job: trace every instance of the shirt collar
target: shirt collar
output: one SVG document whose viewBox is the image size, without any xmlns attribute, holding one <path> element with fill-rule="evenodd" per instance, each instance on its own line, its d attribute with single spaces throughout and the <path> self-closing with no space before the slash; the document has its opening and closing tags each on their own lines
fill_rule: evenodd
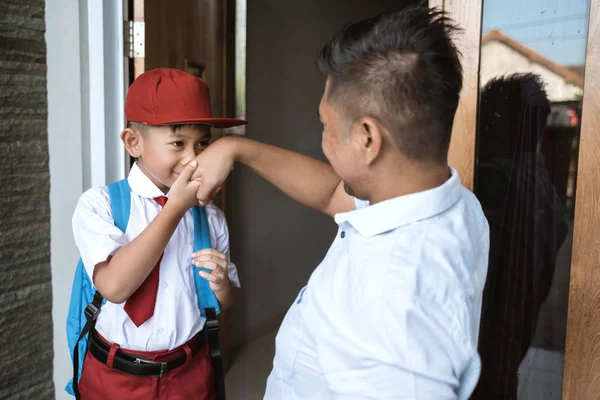
<svg viewBox="0 0 600 400">
<path fill-rule="evenodd" d="M 365 237 L 369 237 L 387 232 L 414 222 L 432 217 L 447 210 L 459 200 L 463 188 L 457 173 L 454 169 L 450 168 L 451 176 L 444 184 L 432 189 L 391 199 L 359 209 L 335 215 L 335 220 L 338 225 L 348 221 L 359 234 Z"/>
<path fill-rule="evenodd" d="M 142 171 L 136 163 L 134 163 L 130 171 L 128 178 L 128 182 L 131 189 L 134 193 L 141 197 L 154 199 L 155 197 L 165 196 L 165 195 Z M 168 198 L 168 194 L 166 195 Z"/>
</svg>

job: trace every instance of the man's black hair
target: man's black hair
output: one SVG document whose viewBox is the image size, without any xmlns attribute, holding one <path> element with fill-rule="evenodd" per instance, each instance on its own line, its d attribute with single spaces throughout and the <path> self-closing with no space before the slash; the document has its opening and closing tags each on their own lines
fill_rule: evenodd
<svg viewBox="0 0 600 400">
<path fill-rule="evenodd" d="M 459 53 L 451 39 L 458 29 L 443 11 L 423 5 L 406 7 L 399 11 L 383 13 L 375 17 L 347 25 L 328 42 L 320 52 L 317 63 L 320 70 L 329 77 L 328 102 L 339 110 L 350 123 L 366 116 L 375 118 L 393 135 L 395 143 L 403 154 L 413 160 L 429 162 L 446 162 L 452 127 L 462 85 L 462 70 L 459 59 Z"/>
</svg>

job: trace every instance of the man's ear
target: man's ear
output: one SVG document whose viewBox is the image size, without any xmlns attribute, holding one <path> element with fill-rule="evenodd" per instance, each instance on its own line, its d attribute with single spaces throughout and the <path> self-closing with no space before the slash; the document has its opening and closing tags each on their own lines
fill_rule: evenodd
<svg viewBox="0 0 600 400">
<path fill-rule="evenodd" d="M 357 142 L 356 144 L 359 148 L 359 154 L 362 154 L 363 162 L 367 165 L 371 165 L 379 155 L 380 155 L 383 141 L 383 135 L 382 128 L 376 120 L 370 117 L 363 117 L 354 124 L 354 137 Z"/>
<path fill-rule="evenodd" d="M 140 158 L 141 154 L 141 134 L 136 130 L 130 128 L 126 128 L 121 132 L 120 137 L 127 151 L 131 157 L 136 158 Z"/>
</svg>

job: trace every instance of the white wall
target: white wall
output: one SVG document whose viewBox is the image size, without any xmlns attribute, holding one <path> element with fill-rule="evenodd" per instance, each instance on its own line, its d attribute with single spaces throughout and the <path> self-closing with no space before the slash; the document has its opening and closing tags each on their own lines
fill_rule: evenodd
<svg viewBox="0 0 600 400">
<path fill-rule="evenodd" d="M 102 33 L 104 40 L 104 74 L 102 78 L 104 85 L 104 102 L 105 166 L 105 180 L 109 183 L 119 180 L 124 177 L 129 158 L 123 147 L 119 135 L 125 124 L 124 111 L 125 90 L 128 85 L 128 59 L 124 57 L 123 40 L 123 5 L 120 0 L 113 0 L 109 1 L 103 0 L 103 29 Z"/>
<path fill-rule="evenodd" d="M 107 0 L 103 2 L 89 2 L 85 0 L 46 0 L 46 26 L 48 98 L 48 131 L 51 187 L 50 194 L 51 216 L 51 257 L 53 300 L 54 374 L 56 399 L 72 399 L 63 389 L 72 374 L 72 365 L 66 342 L 65 324 L 74 269 L 79 256 L 72 237 L 71 217 L 80 194 L 91 186 L 101 185 L 123 178 L 125 171 L 125 154 L 119 139 L 119 133 L 123 126 L 124 68 L 122 29 L 123 7 L 121 0 Z"/>
<path fill-rule="evenodd" d="M 78 258 L 78 254 L 72 238 L 71 227 L 71 216 L 77 200 L 82 191 L 83 174 L 81 129 L 82 129 L 81 94 L 79 0 L 46 0 L 46 24 L 48 96 L 48 120 L 49 162 L 51 185 L 50 193 L 51 215 L 51 257 L 53 300 L 54 376 L 56 399 L 70 399 L 63 388 L 73 372 L 66 342 L 65 323 L 73 271 Z"/>
</svg>

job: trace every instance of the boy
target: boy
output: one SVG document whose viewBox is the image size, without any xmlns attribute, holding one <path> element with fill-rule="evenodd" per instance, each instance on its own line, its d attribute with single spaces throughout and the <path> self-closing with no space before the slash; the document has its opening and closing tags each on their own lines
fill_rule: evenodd
<svg viewBox="0 0 600 400">
<path fill-rule="evenodd" d="M 208 399 L 214 397 L 213 369 L 210 362 L 208 345 L 204 340 L 203 329 L 206 321 L 198 306 L 191 264 L 208 269 L 211 273 L 199 272 L 208 281 L 222 308 L 228 307 L 239 284 L 236 268 L 229 259 L 228 229 L 223 213 L 212 204 L 205 207 L 213 247 L 193 254 L 194 226 L 190 209 L 197 204 L 196 193 L 200 183 L 189 180 L 197 165 L 193 159 L 209 145 L 211 126 L 222 128 L 245 124 L 243 120 L 212 118 L 208 88 L 203 80 L 183 72 L 170 69 L 155 69 L 142 74 L 130 87 L 125 104 L 125 114 L 128 124 L 120 136 L 127 151 L 136 161 L 128 177 L 131 194 L 131 206 L 129 222 L 125 234 L 114 225 L 107 187 L 92 188 L 81 196 L 73 216 L 73 228 L 75 240 L 88 274 L 97 289 L 107 301 L 98 316 L 94 331 L 90 335 L 88 348 L 95 346 L 109 353 L 104 357 L 96 357 L 93 350 L 87 353 L 79 385 L 79 393 L 83 399 Z M 140 364 L 148 365 L 147 360 L 166 362 L 167 370 L 164 376 L 145 376 Z"/>
</svg>

